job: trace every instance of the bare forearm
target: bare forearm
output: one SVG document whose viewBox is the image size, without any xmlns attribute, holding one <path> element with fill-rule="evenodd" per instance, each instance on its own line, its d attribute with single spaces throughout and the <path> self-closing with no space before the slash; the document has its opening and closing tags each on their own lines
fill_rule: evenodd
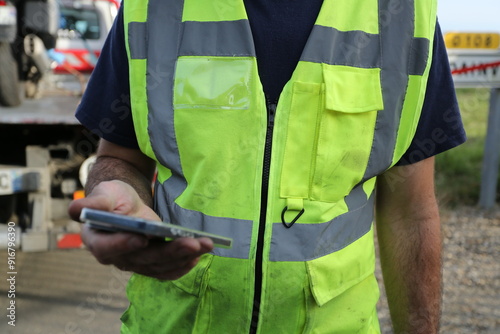
<svg viewBox="0 0 500 334">
<path fill-rule="evenodd" d="M 131 164 L 123 160 L 117 158 L 105 156 L 100 156 L 97 159 L 89 175 L 85 189 L 87 193 L 91 193 L 95 186 L 104 181 L 119 180 L 129 184 L 136 190 L 138 194 L 145 204 L 151 207 L 153 202 L 152 199 L 151 180 L 143 174 L 135 167 Z"/>
<path fill-rule="evenodd" d="M 434 193 L 434 159 L 430 158 L 410 166 L 394 167 L 378 180 L 377 187 L 377 232 L 379 240 L 381 262 L 385 285 L 395 333 L 409 333 L 413 334 L 422 333 L 438 333 L 441 299 L 441 239 L 439 214 Z"/>
<path fill-rule="evenodd" d="M 441 243 L 438 218 L 434 217 L 425 221 L 411 222 L 411 227 L 406 230 L 393 230 L 388 226 L 382 223 L 377 225 L 380 244 L 380 250 L 382 267 L 388 300 L 395 333 L 438 333 L 441 299 Z"/>
</svg>

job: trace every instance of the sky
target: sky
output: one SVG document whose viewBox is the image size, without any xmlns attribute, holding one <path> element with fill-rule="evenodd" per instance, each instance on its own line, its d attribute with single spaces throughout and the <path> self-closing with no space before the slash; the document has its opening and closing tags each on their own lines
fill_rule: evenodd
<svg viewBox="0 0 500 334">
<path fill-rule="evenodd" d="M 443 33 L 455 31 L 456 32 L 495 32 L 500 33 L 500 0 L 438 0 L 438 17 Z"/>
</svg>

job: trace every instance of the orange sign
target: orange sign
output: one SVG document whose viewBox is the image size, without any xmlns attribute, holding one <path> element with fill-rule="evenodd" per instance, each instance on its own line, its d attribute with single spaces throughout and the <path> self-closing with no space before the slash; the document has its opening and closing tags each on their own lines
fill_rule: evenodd
<svg viewBox="0 0 500 334">
<path fill-rule="evenodd" d="M 477 49 L 498 49 L 500 46 L 500 34 L 496 33 L 454 33 L 446 33 L 444 37 L 445 43 L 447 48 Z"/>
</svg>

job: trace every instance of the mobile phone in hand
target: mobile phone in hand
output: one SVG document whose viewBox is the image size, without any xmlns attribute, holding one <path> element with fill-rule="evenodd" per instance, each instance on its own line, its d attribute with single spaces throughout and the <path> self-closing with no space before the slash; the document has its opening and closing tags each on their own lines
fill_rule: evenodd
<svg viewBox="0 0 500 334">
<path fill-rule="evenodd" d="M 205 237 L 210 238 L 213 242 L 215 247 L 228 248 L 232 248 L 232 239 L 223 236 L 184 227 L 168 223 L 155 221 L 134 217 L 98 210 L 88 208 L 84 208 L 81 213 L 80 220 L 85 223 L 91 228 L 111 232 L 130 232 L 163 238 L 166 240 L 172 240 L 177 238 L 186 237 L 196 238 Z"/>
</svg>

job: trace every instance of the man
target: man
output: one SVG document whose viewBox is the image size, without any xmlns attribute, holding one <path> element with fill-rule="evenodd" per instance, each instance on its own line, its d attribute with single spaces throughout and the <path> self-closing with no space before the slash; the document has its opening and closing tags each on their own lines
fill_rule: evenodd
<svg viewBox="0 0 500 334">
<path fill-rule="evenodd" d="M 436 22 L 434 1 L 220 1 L 126 1 L 77 113 L 80 122 L 102 134 L 97 161 L 87 185 L 87 198 L 73 203 L 69 210 L 76 219 L 83 206 L 169 222 L 233 237 L 235 246 L 229 250 L 214 248 L 210 240 L 184 238 L 165 244 L 131 233 L 103 234 L 83 227 L 83 241 L 100 262 L 134 272 L 127 290 L 131 305 L 123 317 L 123 333 L 378 333 L 376 305 L 379 295 L 374 273 L 373 208 L 375 202 L 384 278 L 396 333 L 437 333 L 440 308 L 440 227 L 433 185 L 433 156 L 465 141 L 442 40 Z M 150 185 L 156 167 L 157 173 L 153 200 Z M 133 123 L 126 105 L 129 90 Z"/>
</svg>

